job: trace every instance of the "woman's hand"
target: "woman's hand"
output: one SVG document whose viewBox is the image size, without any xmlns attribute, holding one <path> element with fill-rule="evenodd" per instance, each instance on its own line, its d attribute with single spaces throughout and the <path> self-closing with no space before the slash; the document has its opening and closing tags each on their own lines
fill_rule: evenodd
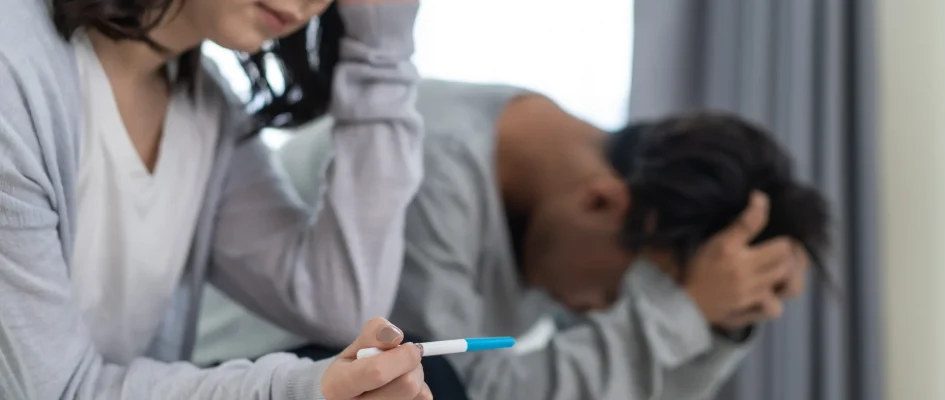
<svg viewBox="0 0 945 400">
<path fill-rule="evenodd" d="M 380 399 L 403 400 L 425 400 L 433 398 L 430 390 L 424 382 L 424 374 L 420 361 L 423 353 L 420 347 L 412 344 L 400 345 L 403 339 L 403 333 L 388 321 L 382 318 L 374 318 L 365 325 L 359 337 L 338 356 L 334 362 L 324 373 L 321 389 L 327 400 L 359 400 Z M 379 355 L 358 360 L 356 356 L 358 350 L 372 347 L 391 350 Z"/>
</svg>

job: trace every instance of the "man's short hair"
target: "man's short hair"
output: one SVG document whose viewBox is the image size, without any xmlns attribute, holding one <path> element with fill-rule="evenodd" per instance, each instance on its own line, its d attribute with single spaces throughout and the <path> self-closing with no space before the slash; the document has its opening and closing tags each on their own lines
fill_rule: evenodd
<svg viewBox="0 0 945 400">
<path fill-rule="evenodd" d="M 791 159 L 766 131 L 735 116 L 716 113 L 697 113 L 674 116 L 657 121 L 632 124 L 612 135 L 607 151 L 610 162 L 629 185 L 631 196 L 630 208 L 625 225 L 625 244 L 634 252 L 644 247 L 671 250 L 683 268 L 696 250 L 712 236 L 735 221 L 747 206 L 752 191 L 759 190 L 769 197 L 770 211 L 767 225 L 753 243 L 779 236 L 786 236 L 801 242 L 811 257 L 812 263 L 823 271 L 823 257 L 829 243 L 829 213 L 827 203 L 817 190 L 800 182 L 793 176 Z"/>
</svg>

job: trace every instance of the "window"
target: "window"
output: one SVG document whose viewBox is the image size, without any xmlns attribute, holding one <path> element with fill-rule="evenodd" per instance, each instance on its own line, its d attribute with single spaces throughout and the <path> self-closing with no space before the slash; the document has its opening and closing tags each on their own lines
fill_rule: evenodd
<svg viewBox="0 0 945 400">
<path fill-rule="evenodd" d="M 574 1 L 554 0 L 451 0 L 447 1 L 423 1 L 416 26 L 416 52 L 414 61 L 423 77 L 474 82 L 511 84 L 528 88 L 548 96 L 572 113 L 604 129 L 615 129 L 625 122 L 631 85 L 633 5 L 631 0 L 584 0 L 578 7 Z M 245 99 L 248 95 L 249 85 L 234 55 L 229 51 L 208 43 L 204 52 L 219 64 L 222 74 L 229 79 L 234 90 Z M 279 147 L 285 140 L 285 134 L 277 131 L 266 131 L 262 137 L 272 147 Z"/>
<path fill-rule="evenodd" d="M 506 83 L 525 87 L 547 95 L 569 111 L 604 129 L 615 129 L 624 123 L 627 115 L 630 88 L 633 38 L 633 9 L 631 0 L 587 0 L 580 2 L 557 0 L 448 0 L 450 1 L 422 1 L 416 29 L 416 54 L 414 60 L 422 75 L 433 78 L 478 82 Z"/>
</svg>

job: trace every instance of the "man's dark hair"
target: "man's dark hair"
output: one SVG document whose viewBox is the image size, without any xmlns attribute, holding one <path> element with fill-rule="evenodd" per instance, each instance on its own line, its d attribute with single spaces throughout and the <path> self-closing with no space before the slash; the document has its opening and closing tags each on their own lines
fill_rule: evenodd
<svg viewBox="0 0 945 400">
<path fill-rule="evenodd" d="M 335 2 L 315 21 L 311 21 L 308 26 L 289 36 L 276 41 L 264 51 L 253 55 L 241 55 L 243 67 L 251 83 L 253 111 L 260 127 L 296 127 L 325 114 L 329 106 L 335 67 L 339 58 L 340 42 L 345 30 Z M 68 41 L 78 28 L 92 28 L 115 40 L 131 40 L 143 42 L 160 51 L 166 50 L 148 36 L 164 16 L 178 10 L 172 10 L 173 0 L 53 0 L 53 21 L 60 34 Z M 200 67 L 201 53 L 199 47 L 183 53 L 179 59 L 179 73 L 174 83 L 192 88 Z M 266 78 L 267 58 L 275 57 L 285 80 L 284 90 L 278 93 L 272 89 Z M 147 14 L 157 16 L 152 23 L 142 22 Z"/>
<path fill-rule="evenodd" d="M 829 243 L 829 215 L 826 201 L 814 188 L 801 183 L 793 176 L 791 160 L 784 150 L 762 129 L 734 116 L 714 113 L 700 113 L 675 116 L 659 121 L 633 124 L 612 135 L 608 152 L 611 164 L 627 180 L 631 195 L 631 206 L 625 224 L 625 243 L 633 252 L 645 247 L 671 250 L 683 268 L 681 272 L 684 277 L 686 263 L 696 250 L 712 236 L 733 222 L 747 206 L 752 191 L 758 190 L 768 195 L 770 207 L 768 224 L 755 239 L 754 244 L 778 236 L 787 236 L 800 242 L 810 255 L 813 264 L 822 274 L 824 255 Z"/>
</svg>

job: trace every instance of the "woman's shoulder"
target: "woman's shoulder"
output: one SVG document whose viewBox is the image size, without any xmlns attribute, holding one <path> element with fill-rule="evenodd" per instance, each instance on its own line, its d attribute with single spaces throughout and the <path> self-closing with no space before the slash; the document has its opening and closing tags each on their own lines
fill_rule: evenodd
<svg viewBox="0 0 945 400">
<path fill-rule="evenodd" d="M 45 159 L 52 155 L 68 155 L 74 153 L 75 142 L 74 137 L 78 126 L 80 109 L 80 94 L 74 54 L 71 45 L 58 34 L 52 23 L 49 9 L 44 0 L 0 0 L 0 64 L 0 118 L 5 129 L 0 130 L 3 137 L 0 142 L 15 143 L 23 146 L 15 156 Z M 53 144 L 57 148 L 40 147 L 39 143 Z M 40 155 L 41 150 L 51 153 Z"/>
<path fill-rule="evenodd" d="M 52 24 L 48 8 L 44 0 L 0 0 L 0 68 L 0 190 L 0 203 L 5 212 L 0 222 L 5 226 L 30 228 L 39 225 L 55 223 L 56 217 L 49 208 L 65 210 L 71 200 L 66 194 L 75 177 L 74 169 L 78 155 L 78 131 L 81 109 L 78 77 L 71 45 L 59 36 Z"/>
<path fill-rule="evenodd" d="M 25 75 L 32 72 L 54 83 L 72 78 L 75 69 L 74 56 L 71 45 L 60 35 L 53 24 L 51 12 L 45 0 L 0 0 L 0 39 L 0 62 L 7 64 L 7 68 Z M 64 75 L 62 71 L 73 71 Z"/>
<path fill-rule="evenodd" d="M 67 106 L 74 110 L 79 98 L 79 90 L 74 52 L 70 43 L 61 37 L 53 25 L 51 14 L 45 0 L 0 0 L 0 44 L 0 67 L 5 76 L 0 85 L 0 104 L 18 103 L 25 102 L 30 106 L 29 111 L 34 112 L 41 108 Z M 17 107 L 0 107 L 4 115 L 18 108 Z"/>
</svg>

